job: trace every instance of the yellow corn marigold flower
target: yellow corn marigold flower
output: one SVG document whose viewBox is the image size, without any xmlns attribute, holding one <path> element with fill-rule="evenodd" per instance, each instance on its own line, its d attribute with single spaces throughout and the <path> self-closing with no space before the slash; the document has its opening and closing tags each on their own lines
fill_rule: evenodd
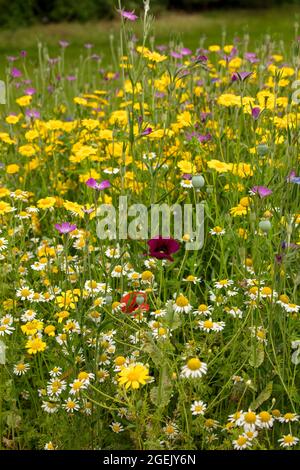
<svg viewBox="0 0 300 470">
<path fill-rule="evenodd" d="M 16 98 L 16 103 L 20 106 L 22 107 L 27 106 L 31 103 L 32 99 L 32 96 L 30 95 L 25 95 L 21 97 L 17 99 Z"/>
<path fill-rule="evenodd" d="M 15 164 L 11 164 L 6 166 L 6 173 L 9 174 L 14 174 L 18 172 L 20 168 L 19 165 Z"/>
<path fill-rule="evenodd" d="M 43 209 L 48 209 L 53 208 L 56 202 L 56 198 L 54 197 L 48 197 L 38 200 L 37 205 L 38 208 Z"/>
<path fill-rule="evenodd" d="M 26 346 L 27 352 L 30 354 L 35 354 L 39 352 L 43 352 L 46 348 L 47 346 L 45 342 L 40 338 L 36 337 L 34 337 L 27 341 Z"/>
<path fill-rule="evenodd" d="M 207 163 L 208 168 L 213 169 L 214 169 L 219 173 L 225 173 L 229 171 L 230 169 L 229 165 L 227 163 L 220 161 L 216 159 L 213 159 Z"/>
<path fill-rule="evenodd" d="M 139 389 L 140 385 L 144 385 L 148 382 L 150 378 L 149 373 L 149 369 L 141 363 L 133 363 L 128 366 L 123 368 L 119 373 L 118 381 L 120 386 L 125 385 L 126 389 L 130 388 L 135 389 Z"/>
</svg>

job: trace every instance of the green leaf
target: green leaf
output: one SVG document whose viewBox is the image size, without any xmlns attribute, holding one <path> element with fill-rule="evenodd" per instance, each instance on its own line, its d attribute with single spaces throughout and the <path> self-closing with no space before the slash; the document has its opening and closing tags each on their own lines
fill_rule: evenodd
<svg viewBox="0 0 300 470">
<path fill-rule="evenodd" d="M 263 403 L 269 399 L 272 393 L 273 389 L 273 383 L 272 381 L 268 383 L 265 388 L 251 404 L 250 407 L 253 410 L 255 410 L 260 407 Z"/>
<path fill-rule="evenodd" d="M 262 344 L 258 344 L 256 347 L 252 347 L 250 352 L 249 363 L 252 367 L 258 368 L 263 362 L 264 360 L 264 348 Z"/>
<path fill-rule="evenodd" d="M 171 398 L 173 389 L 171 382 L 169 378 L 167 368 L 165 367 L 161 370 L 161 374 L 158 386 L 151 389 L 150 395 L 150 399 L 155 406 L 161 409 L 167 406 Z"/>
</svg>

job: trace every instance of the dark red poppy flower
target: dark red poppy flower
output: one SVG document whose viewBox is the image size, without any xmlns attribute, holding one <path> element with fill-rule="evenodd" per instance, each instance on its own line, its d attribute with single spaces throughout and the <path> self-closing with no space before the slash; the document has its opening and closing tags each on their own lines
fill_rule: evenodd
<svg viewBox="0 0 300 470">
<path fill-rule="evenodd" d="M 143 292 L 129 292 L 128 294 L 124 295 L 121 299 L 121 304 L 125 304 L 122 308 L 122 312 L 125 313 L 133 313 L 137 311 L 137 310 L 142 311 L 147 311 L 149 310 L 149 306 L 146 302 L 146 294 Z"/>
<path fill-rule="evenodd" d="M 147 242 L 150 250 L 150 256 L 154 257 L 158 259 L 167 259 L 173 261 L 171 254 L 176 253 L 180 249 L 180 245 L 177 241 L 172 238 L 164 238 L 159 236 L 152 239 Z"/>
</svg>

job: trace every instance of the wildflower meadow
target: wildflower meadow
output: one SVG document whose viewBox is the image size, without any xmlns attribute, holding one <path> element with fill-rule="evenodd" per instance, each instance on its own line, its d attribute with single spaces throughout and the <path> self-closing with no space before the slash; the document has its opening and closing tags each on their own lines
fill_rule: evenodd
<svg viewBox="0 0 300 470">
<path fill-rule="evenodd" d="M 300 80 L 298 32 L 286 48 L 270 36 L 253 47 L 246 33 L 232 42 L 206 43 L 191 51 L 179 39 L 163 44 L 156 42 L 149 2 L 144 1 L 144 11 L 138 14 L 118 6 L 119 34 L 104 64 L 91 44 L 82 44 L 80 56 L 72 69 L 68 61 L 69 41 L 62 39 L 57 45 L 55 57 L 49 55 L 46 44 L 37 43 L 37 60 L 32 61 L 26 51 L 8 57 L 0 88 L 0 433 L 2 450 L 110 450 L 250 450 L 299 449 L 299 368 L 300 358 L 299 299 L 300 209 L 299 120 Z M 142 34 L 133 32 L 138 23 Z"/>
</svg>

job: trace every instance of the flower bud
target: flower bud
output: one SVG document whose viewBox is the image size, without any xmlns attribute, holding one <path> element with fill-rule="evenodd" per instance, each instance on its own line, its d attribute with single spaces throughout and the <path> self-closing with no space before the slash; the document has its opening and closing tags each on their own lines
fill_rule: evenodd
<svg viewBox="0 0 300 470">
<path fill-rule="evenodd" d="M 271 230 L 272 226 L 271 222 L 268 220 L 261 220 L 259 223 L 259 227 L 263 232 L 267 233 Z"/>
<path fill-rule="evenodd" d="M 201 175 L 196 175 L 192 177 L 192 182 L 193 186 L 195 189 L 199 189 L 204 187 L 205 183 L 204 177 Z"/>
</svg>

